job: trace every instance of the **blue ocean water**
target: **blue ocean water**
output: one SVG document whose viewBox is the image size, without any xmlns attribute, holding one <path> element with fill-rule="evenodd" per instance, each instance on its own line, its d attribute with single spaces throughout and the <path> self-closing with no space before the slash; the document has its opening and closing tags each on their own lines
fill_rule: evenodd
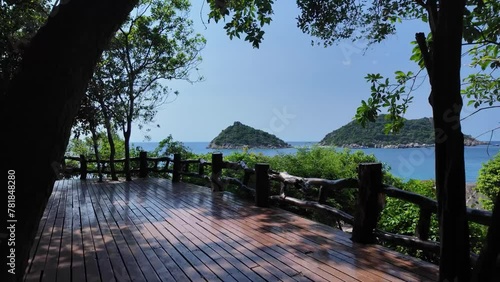
<svg viewBox="0 0 500 282">
<path fill-rule="evenodd" d="M 373 154 L 376 158 L 390 167 L 393 174 L 406 180 L 411 179 L 435 179 L 434 147 L 427 148 L 386 149 L 379 148 L 357 149 L 363 151 L 368 154 Z M 465 147 L 465 158 L 466 180 L 469 183 L 476 183 L 479 170 L 483 164 L 497 154 L 500 149 L 500 141 L 493 141 L 491 146 L 483 145 L 469 147 Z M 294 148 L 278 149 L 250 149 L 249 152 L 261 153 L 265 155 L 271 156 L 279 154 L 294 154 L 298 148 L 312 146 L 317 142 L 288 142 Z M 239 150 L 235 149 L 228 149 L 216 150 L 207 148 L 209 142 L 184 142 L 184 145 L 190 148 L 192 152 L 198 154 L 203 153 L 220 152 L 226 155 Z M 135 147 L 139 146 L 146 151 L 153 151 L 157 146 L 159 142 L 133 142 L 131 146 Z"/>
</svg>

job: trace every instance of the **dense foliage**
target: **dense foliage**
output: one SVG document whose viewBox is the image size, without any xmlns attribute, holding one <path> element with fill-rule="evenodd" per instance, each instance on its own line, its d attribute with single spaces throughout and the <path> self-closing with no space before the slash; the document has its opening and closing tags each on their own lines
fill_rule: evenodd
<svg viewBox="0 0 500 282">
<path fill-rule="evenodd" d="M 377 227 L 391 233 L 411 236 L 415 235 L 419 217 L 420 210 L 418 206 L 409 202 L 393 198 L 386 197 L 386 202 Z M 406 182 L 387 173 L 384 182 L 395 187 L 427 197 L 431 199 L 436 200 L 435 182 L 431 180 L 418 180 L 412 179 Z M 469 221 L 471 252 L 478 254 L 483 246 L 486 237 L 487 227 Z M 437 263 L 440 257 L 431 253 L 387 243 L 383 243 L 383 245 L 393 248 L 400 252 L 432 262 Z M 437 217 L 433 213 L 431 220 L 429 234 L 429 240 L 435 241 L 439 241 L 439 227 Z"/>
<path fill-rule="evenodd" d="M 379 228 L 388 232 L 410 236 L 414 236 L 418 222 L 420 210 L 418 206 L 409 202 L 393 198 L 387 197 L 385 206 L 382 212 L 378 227 Z M 435 200 L 436 198 L 435 185 L 434 181 L 430 181 L 410 180 L 405 183 L 396 178 L 392 178 L 391 181 L 394 186 L 406 191 L 413 192 Z M 385 245 L 394 248 L 399 251 L 416 257 L 420 257 L 428 261 L 437 262 L 438 258 L 436 255 L 417 250 L 386 243 Z M 429 240 L 439 241 L 438 234 L 438 223 L 435 213 L 431 218 L 431 222 L 429 236 Z"/>
<path fill-rule="evenodd" d="M 315 146 L 311 148 L 300 148 L 297 153 L 292 155 L 279 155 L 270 159 L 269 163 L 272 169 L 278 171 L 285 171 L 293 175 L 302 177 L 330 179 L 351 178 L 357 178 L 357 168 L 360 163 L 366 163 L 377 162 L 376 158 L 372 155 L 367 155 L 360 151 L 352 151 L 348 149 L 339 150 Z M 333 192 L 332 197 L 327 200 L 328 204 L 334 207 L 352 214 L 354 213 L 355 201 L 357 193 L 357 189 L 341 189 L 343 190 Z M 313 188 L 309 191 L 300 192 L 291 190 L 291 195 L 302 197 L 308 200 L 317 201 L 319 190 L 318 188 Z M 312 213 L 311 216 L 320 222 L 325 222 L 323 214 Z M 330 220 L 329 224 L 335 221 Z M 276 195 L 278 191 L 276 186 Z"/>
<path fill-rule="evenodd" d="M 83 155 L 87 158 L 94 158 L 93 141 L 90 137 L 80 137 L 71 139 L 68 145 L 65 156 L 73 156 L 77 157 Z M 104 134 L 99 134 L 99 141 L 100 146 L 98 147 L 100 155 L 105 159 L 109 159 L 110 152 L 109 149 L 109 143 L 104 138 Z M 118 135 L 114 135 L 114 139 L 117 144 L 116 149 L 117 155 L 123 157 L 124 155 L 123 142 Z"/>
<path fill-rule="evenodd" d="M 181 142 L 173 139 L 171 134 L 164 139 L 160 141 L 157 147 L 154 151 L 147 154 L 153 157 L 170 156 L 174 154 L 180 154 L 185 159 L 189 159 L 197 156 L 187 147 Z M 143 149 L 138 147 L 137 149 Z"/>
<path fill-rule="evenodd" d="M 281 148 L 292 147 L 284 141 L 273 135 L 261 130 L 255 129 L 240 122 L 236 121 L 235 123 L 225 129 L 209 143 L 209 148 L 240 148 L 244 147 L 253 148 Z"/>
<path fill-rule="evenodd" d="M 496 156 L 483 165 L 479 172 L 478 180 L 477 185 L 475 189 L 486 197 L 480 199 L 482 204 L 484 208 L 488 210 L 492 210 L 496 199 L 500 191 L 500 152 Z"/>
<path fill-rule="evenodd" d="M 188 19 L 190 4 L 188 0 L 161 1 L 155 0 L 141 0 L 127 20 L 120 28 L 103 54 L 88 88 L 86 95 L 86 114 L 82 115 L 82 110 L 77 118 L 77 129 L 85 131 L 90 130 L 94 136 L 103 124 L 107 132 L 109 141 L 112 130 L 121 130 L 125 141 L 125 167 L 128 181 L 130 178 L 129 168 L 130 150 L 129 146 L 133 122 L 141 128 L 145 125 L 152 123 L 159 107 L 168 102 L 172 101 L 169 94 L 179 94 L 166 86 L 165 81 L 179 79 L 191 82 L 200 81 L 202 77 L 191 78 L 191 72 L 196 70 L 201 60 L 199 53 L 205 46 L 205 39 L 200 35 L 194 33 L 192 21 Z"/>
<path fill-rule="evenodd" d="M 425 118 L 409 120 L 405 120 L 405 125 L 400 131 L 387 134 L 384 133 L 385 126 L 391 123 L 387 115 L 379 115 L 373 123 L 369 123 L 364 127 L 357 122 L 353 121 L 332 132 L 327 134 L 320 142 L 321 145 L 340 146 L 348 146 L 356 144 L 360 146 L 371 147 L 390 145 L 407 145 L 413 143 L 432 145 L 434 144 L 434 131 L 432 123 L 432 118 Z M 481 143 L 470 136 L 466 136 L 465 141 L 467 145 Z"/>
<path fill-rule="evenodd" d="M 31 39 L 46 20 L 50 11 L 49 1 L 45 0 L 31 0 L 29 1 L 0 1 L 0 96 L 5 94 L 11 80 L 18 71 L 21 63 L 22 56 Z"/>
</svg>

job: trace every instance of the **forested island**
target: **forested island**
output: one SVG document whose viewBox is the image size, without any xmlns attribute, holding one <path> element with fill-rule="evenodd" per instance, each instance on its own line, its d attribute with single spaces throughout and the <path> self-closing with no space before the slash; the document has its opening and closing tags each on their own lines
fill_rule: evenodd
<svg viewBox="0 0 500 282">
<path fill-rule="evenodd" d="M 321 140 L 319 144 L 325 146 L 334 146 L 352 148 L 408 148 L 427 147 L 434 146 L 434 132 L 432 118 L 406 119 L 404 126 L 401 131 L 395 134 L 384 134 L 384 125 L 388 122 L 385 115 L 379 115 L 375 122 L 367 124 L 364 129 L 358 122 L 353 121 L 329 133 Z M 465 135 L 464 145 L 469 146 L 474 146 L 488 143 L 477 140 L 469 135 Z"/>
<path fill-rule="evenodd" d="M 240 149 L 245 147 L 250 148 L 264 148 L 268 149 L 283 148 L 289 148 L 292 146 L 274 135 L 258 129 L 245 125 L 238 121 L 225 129 L 209 143 L 208 148 L 215 149 Z"/>
</svg>

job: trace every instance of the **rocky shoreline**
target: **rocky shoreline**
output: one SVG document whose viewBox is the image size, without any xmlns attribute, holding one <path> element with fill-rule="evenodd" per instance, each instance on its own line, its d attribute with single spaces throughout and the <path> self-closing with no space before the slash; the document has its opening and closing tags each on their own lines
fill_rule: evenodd
<svg viewBox="0 0 500 282">
<path fill-rule="evenodd" d="M 246 145 L 224 144 L 220 145 L 210 143 L 206 148 L 209 149 L 281 149 L 290 148 L 294 147 L 289 144 L 285 145 L 287 146 L 266 145 L 253 146 L 247 145 Z"/>
<path fill-rule="evenodd" d="M 409 148 L 419 148 L 432 147 L 435 145 L 431 144 L 430 144 L 408 143 L 410 144 L 372 144 L 368 145 L 352 144 L 348 144 L 342 145 L 339 147 L 354 149 L 378 148 L 388 149 Z"/>
<path fill-rule="evenodd" d="M 352 143 L 354 144 L 347 144 L 339 146 L 340 147 L 354 149 L 378 148 L 389 149 L 394 149 L 417 148 L 421 148 L 434 147 L 434 144 L 427 144 L 423 143 L 423 144 L 418 143 L 398 144 L 372 144 L 366 145 L 362 144 L 358 144 Z M 469 146 L 488 145 L 488 142 L 479 141 L 475 140 L 465 140 L 464 142 L 464 146 Z"/>
</svg>

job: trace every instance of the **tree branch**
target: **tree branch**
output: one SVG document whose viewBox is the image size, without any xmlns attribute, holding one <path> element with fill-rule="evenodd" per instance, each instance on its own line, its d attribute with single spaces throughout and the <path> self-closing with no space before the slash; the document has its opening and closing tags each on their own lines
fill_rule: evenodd
<svg viewBox="0 0 500 282">
<path fill-rule="evenodd" d="M 425 67 L 426 67 L 428 75 L 432 86 L 432 62 L 431 55 L 429 52 L 429 50 L 424 33 L 420 32 L 421 33 L 416 33 L 415 37 L 423 58 Z"/>
<path fill-rule="evenodd" d="M 492 133 L 497 130 L 500 129 L 500 126 L 497 127 L 492 129 L 484 132 L 474 137 L 476 139 L 482 136 L 483 135 L 487 134 L 488 133 Z"/>
<path fill-rule="evenodd" d="M 470 114 L 460 120 L 462 121 L 479 112 L 483 110 L 485 110 L 495 108 L 500 108 L 500 105 L 496 105 L 498 106 L 490 106 L 482 108 L 479 109 Z"/>
</svg>

